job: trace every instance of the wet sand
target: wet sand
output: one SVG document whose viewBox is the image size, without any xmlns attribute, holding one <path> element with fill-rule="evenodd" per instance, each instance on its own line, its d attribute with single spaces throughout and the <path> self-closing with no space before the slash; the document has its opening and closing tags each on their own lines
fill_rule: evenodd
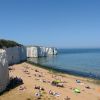
<svg viewBox="0 0 100 100">
<path fill-rule="evenodd" d="M 88 83 L 86 78 L 83 78 L 70 75 L 65 74 L 57 73 L 41 68 L 34 65 L 32 65 L 27 63 L 23 63 L 21 64 L 17 64 L 9 67 L 13 69 L 9 71 L 10 75 L 10 77 L 16 77 L 16 76 L 22 79 L 24 83 L 25 84 L 20 85 L 13 89 L 8 92 L 7 92 L 0 96 L 0 100 L 39 100 L 37 99 L 44 100 L 100 100 L 100 85 L 94 84 L 89 82 Z M 54 86 L 50 83 L 55 80 L 61 80 L 61 83 L 62 81 L 64 87 L 60 87 Z M 80 90 L 80 93 L 75 93 L 74 90 L 76 88 Z M 37 93 L 41 93 L 42 94 L 41 98 L 38 98 Z M 39 85 L 42 89 L 43 87 L 43 91 L 39 89 L 35 89 L 35 87 L 39 87 Z M 77 79 L 80 82 L 76 82 Z M 64 99 L 67 98 L 67 95 L 69 99 Z M 88 87 L 90 88 L 87 88 Z"/>
</svg>

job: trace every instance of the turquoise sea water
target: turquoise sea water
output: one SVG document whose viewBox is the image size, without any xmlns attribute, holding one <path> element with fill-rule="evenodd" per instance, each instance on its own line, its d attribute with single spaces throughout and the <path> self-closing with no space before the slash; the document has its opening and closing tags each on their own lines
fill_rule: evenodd
<svg viewBox="0 0 100 100">
<path fill-rule="evenodd" d="M 33 62 L 38 64 L 47 66 L 55 68 L 62 72 L 68 73 L 70 74 L 81 75 L 79 76 L 89 77 L 93 78 L 100 79 L 100 49 L 59 49 L 58 51 L 58 55 L 46 57 L 38 58 L 31 58 L 30 60 Z"/>
</svg>

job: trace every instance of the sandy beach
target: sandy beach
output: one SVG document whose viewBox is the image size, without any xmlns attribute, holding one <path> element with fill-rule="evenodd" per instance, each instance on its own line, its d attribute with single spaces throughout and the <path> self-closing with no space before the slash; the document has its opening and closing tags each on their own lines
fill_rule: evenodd
<svg viewBox="0 0 100 100">
<path fill-rule="evenodd" d="M 0 100 L 39 100 L 37 99 L 46 100 L 100 100 L 100 85 L 94 84 L 90 82 L 87 82 L 87 79 L 78 77 L 65 74 L 57 73 L 52 72 L 52 71 L 41 68 L 34 65 L 33 65 L 26 63 L 20 63 L 22 64 L 17 64 L 9 67 L 13 70 L 9 70 L 10 76 L 11 77 L 16 77 L 16 76 L 22 79 L 23 80 L 23 84 L 16 87 L 16 88 L 9 90 L 11 91 L 6 92 L 2 95 L 0 96 Z M 52 81 L 54 81 L 55 80 L 60 80 L 62 83 L 63 87 L 57 86 L 52 85 Z M 81 92 L 79 93 L 75 92 L 75 89 L 77 89 Z M 38 95 L 41 94 L 41 97 Z"/>
</svg>

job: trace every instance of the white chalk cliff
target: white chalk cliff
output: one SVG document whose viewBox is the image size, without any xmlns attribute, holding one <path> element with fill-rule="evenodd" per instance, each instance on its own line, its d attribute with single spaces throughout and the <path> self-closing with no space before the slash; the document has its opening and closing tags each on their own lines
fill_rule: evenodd
<svg viewBox="0 0 100 100">
<path fill-rule="evenodd" d="M 19 49 L 20 61 L 24 61 L 27 60 L 27 54 L 26 47 L 24 46 L 20 46 Z"/>
<path fill-rule="evenodd" d="M 27 57 L 43 57 L 51 55 L 56 55 L 57 53 L 57 49 L 55 48 L 49 47 L 35 46 L 27 46 Z"/>
<path fill-rule="evenodd" d="M 35 47 L 31 46 L 29 47 L 27 47 L 27 57 L 38 57 L 38 47 L 34 46 Z"/>
<path fill-rule="evenodd" d="M 0 91 L 1 93 L 4 89 L 5 91 L 6 86 L 7 86 L 9 81 L 9 77 L 8 64 L 10 65 L 11 64 L 21 63 L 19 62 L 23 61 L 27 60 L 26 51 L 26 47 L 22 46 L 14 46 L 16 47 L 11 47 L 7 48 L 5 47 L 2 49 L 0 49 Z"/>
<path fill-rule="evenodd" d="M 7 58 L 9 66 L 11 64 L 13 64 L 20 63 L 22 61 L 27 60 L 26 52 L 26 48 L 23 46 L 16 46 L 14 47 L 4 48 L 7 54 Z"/>
<path fill-rule="evenodd" d="M 5 91 L 5 89 L 9 82 L 9 77 L 8 64 L 6 53 L 6 51 L 2 49 L 0 49 L 0 91 L 1 93 L 4 89 Z"/>
</svg>

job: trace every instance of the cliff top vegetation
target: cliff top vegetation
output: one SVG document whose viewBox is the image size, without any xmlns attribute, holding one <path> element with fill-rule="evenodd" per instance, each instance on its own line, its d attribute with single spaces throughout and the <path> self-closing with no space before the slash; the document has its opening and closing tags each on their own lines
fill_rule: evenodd
<svg viewBox="0 0 100 100">
<path fill-rule="evenodd" d="M 6 47 L 7 48 L 16 46 L 20 46 L 22 45 L 14 41 L 10 40 L 0 39 L 0 48 Z"/>
</svg>

